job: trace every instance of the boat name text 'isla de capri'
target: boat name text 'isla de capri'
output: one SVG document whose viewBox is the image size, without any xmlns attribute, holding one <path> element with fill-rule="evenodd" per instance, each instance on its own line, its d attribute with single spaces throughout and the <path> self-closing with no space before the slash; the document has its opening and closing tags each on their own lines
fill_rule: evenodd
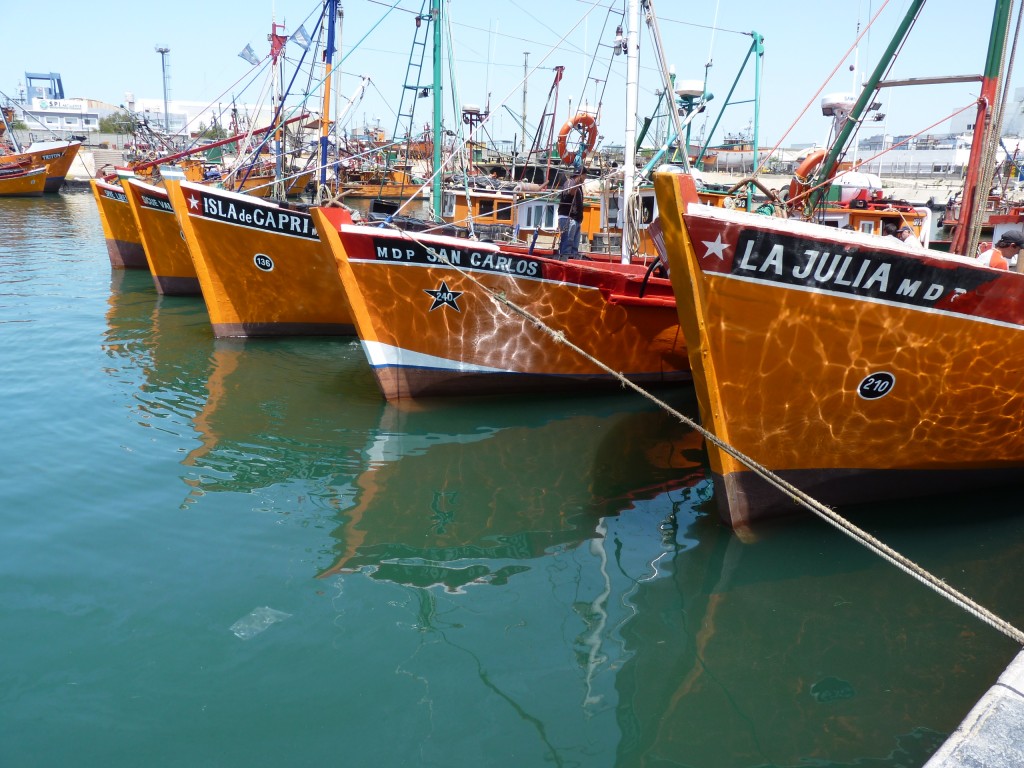
<svg viewBox="0 0 1024 768">
<path fill-rule="evenodd" d="M 233 199 L 228 201 L 205 195 L 192 195 L 188 200 L 190 207 L 198 208 L 199 204 L 197 197 L 201 197 L 203 217 L 209 218 L 282 234 L 299 236 L 317 240 L 318 236 L 309 214 L 288 210 L 273 209 L 246 201 Z"/>
</svg>

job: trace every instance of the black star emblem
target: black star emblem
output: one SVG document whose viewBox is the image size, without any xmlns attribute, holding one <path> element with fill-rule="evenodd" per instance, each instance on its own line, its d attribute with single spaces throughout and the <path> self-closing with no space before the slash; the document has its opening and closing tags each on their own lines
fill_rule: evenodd
<svg viewBox="0 0 1024 768">
<path fill-rule="evenodd" d="M 445 281 L 442 281 L 439 288 L 435 290 L 431 290 L 423 289 L 426 293 L 433 297 L 433 303 L 429 311 L 432 311 L 442 306 L 446 305 L 452 307 L 455 311 L 462 312 L 456 301 L 464 292 L 455 292 L 450 290 Z"/>
</svg>

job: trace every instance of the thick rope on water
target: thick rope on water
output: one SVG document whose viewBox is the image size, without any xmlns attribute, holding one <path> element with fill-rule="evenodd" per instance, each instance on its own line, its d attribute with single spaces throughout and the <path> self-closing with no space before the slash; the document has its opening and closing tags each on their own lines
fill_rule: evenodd
<svg viewBox="0 0 1024 768">
<path fill-rule="evenodd" d="M 890 547 L 839 514 L 778 476 L 770 470 L 723 441 L 692 419 L 627 379 L 625 375 L 612 369 L 569 340 L 564 333 L 551 328 L 541 320 L 507 298 L 504 294 L 490 289 L 469 272 L 409 233 L 402 233 L 423 247 L 439 261 L 454 269 L 482 289 L 495 304 L 505 307 L 527 320 L 558 343 L 565 345 L 619 381 L 623 387 L 631 389 L 700 434 L 708 441 L 740 462 L 809 511 L 949 601 L 1024 647 L 1024 632 L 979 604 L 908 558 Z"/>
</svg>

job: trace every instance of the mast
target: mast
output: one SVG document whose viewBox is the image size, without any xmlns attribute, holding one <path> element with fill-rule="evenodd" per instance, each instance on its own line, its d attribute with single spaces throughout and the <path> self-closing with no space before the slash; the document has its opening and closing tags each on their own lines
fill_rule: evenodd
<svg viewBox="0 0 1024 768">
<path fill-rule="evenodd" d="M 635 162 L 635 127 L 638 99 L 638 39 L 639 7 L 638 0 L 629 0 L 628 7 L 626 107 L 625 112 L 624 158 L 621 214 L 622 218 L 621 261 L 624 265 L 630 263 L 634 223 L 631 219 L 636 169 Z"/>
<path fill-rule="evenodd" d="M 527 97 L 528 63 L 529 52 L 524 52 L 523 75 L 522 104 L 521 124 L 520 153 L 525 155 L 526 149 L 525 143 L 526 133 Z"/>
<path fill-rule="evenodd" d="M 338 14 L 338 0 L 325 0 L 325 24 L 327 24 L 327 42 L 324 54 L 325 64 L 325 76 L 323 86 L 323 103 L 320 136 L 320 162 L 319 185 L 317 194 L 318 200 L 326 188 L 327 180 L 327 168 L 329 160 L 330 106 L 331 92 L 331 82 L 333 62 L 335 51 L 335 19 Z"/>
<path fill-rule="evenodd" d="M 955 231 L 950 251 L 958 255 L 973 256 L 978 241 L 978 224 L 988 190 L 978 188 L 984 180 L 990 178 L 991 169 L 983 167 L 984 158 L 988 156 L 988 147 L 993 130 L 998 133 L 1000 126 L 992 124 L 997 98 L 1010 12 L 1013 5 L 1013 0 L 996 0 L 989 43 L 978 106 L 961 203 L 961 220 Z"/>
<path fill-rule="evenodd" d="M 274 141 L 276 158 L 275 163 L 275 179 L 273 187 L 273 196 L 284 199 L 285 193 L 283 182 L 283 125 L 281 121 L 284 109 L 283 80 L 283 72 L 284 60 L 283 51 L 287 38 L 283 35 L 278 34 L 278 28 L 284 30 L 284 25 L 278 25 L 275 20 L 272 24 L 272 31 L 269 37 L 271 44 L 272 68 L 272 82 L 273 100 L 275 107 L 275 128 Z"/>
<path fill-rule="evenodd" d="M 433 32 L 433 114 L 432 122 L 433 144 L 432 160 L 433 168 L 431 199 L 431 211 L 435 219 L 440 219 L 442 204 L 442 143 L 443 137 L 441 129 L 442 97 L 442 0 L 431 0 L 431 15 L 434 23 Z"/>
<path fill-rule="evenodd" d="M 756 171 L 760 166 L 759 154 L 760 114 L 760 98 L 762 67 L 762 61 L 764 53 L 764 38 L 758 33 L 752 30 L 752 49 L 755 54 L 755 84 L 753 130 L 752 141 L 752 170 Z M 747 190 L 746 211 L 752 210 L 753 204 L 753 186 L 749 184 Z"/>
</svg>

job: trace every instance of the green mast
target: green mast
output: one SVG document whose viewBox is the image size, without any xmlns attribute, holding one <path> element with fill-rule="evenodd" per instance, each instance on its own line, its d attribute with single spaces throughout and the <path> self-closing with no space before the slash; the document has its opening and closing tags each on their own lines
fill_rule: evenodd
<svg viewBox="0 0 1024 768">
<path fill-rule="evenodd" d="M 441 129 L 442 99 L 442 0 L 431 0 L 431 14 L 433 21 L 433 106 L 432 134 L 433 138 L 433 169 L 431 199 L 431 210 L 435 219 L 440 219 L 442 194 L 442 148 L 443 138 Z"/>
<path fill-rule="evenodd" d="M 825 184 L 846 148 L 852 135 L 875 95 L 878 85 L 894 58 L 926 0 L 913 0 L 908 10 L 871 75 L 866 82 L 845 123 L 842 127 L 822 163 L 818 166 L 810 183 L 811 192 L 802 208 L 806 211 L 813 211 L 821 201 L 826 192 Z"/>
</svg>

